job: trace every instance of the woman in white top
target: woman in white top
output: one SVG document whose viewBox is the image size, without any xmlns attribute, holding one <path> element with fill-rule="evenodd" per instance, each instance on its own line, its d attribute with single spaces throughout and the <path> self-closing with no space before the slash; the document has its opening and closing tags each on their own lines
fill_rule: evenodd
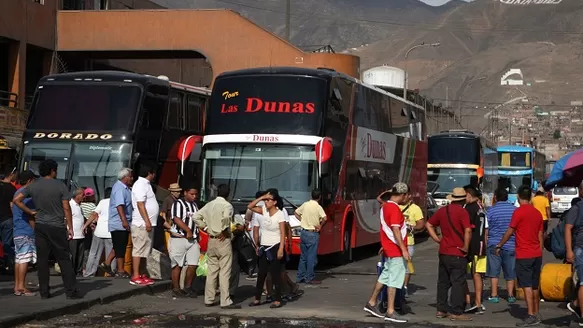
<svg viewBox="0 0 583 328">
<path fill-rule="evenodd" d="M 275 288 L 274 302 L 269 306 L 272 308 L 278 308 L 282 306 L 281 299 L 281 270 L 284 259 L 284 248 L 286 227 L 284 213 L 276 206 L 281 200 L 278 194 L 267 193 L 248 204 L 248 208 L 255 213 L 261 214 L 264 218 L 258 227 L 253 227 L 259 231 L 258 263 L 259 269 L 256 287 L 255 299 L 249 306 L 256 306 L 261 304 L 261 296 L 263 291 L 263 287 L 268 273 L 271 274 Z M 260 201 L 264 202 L 264 207 L 256 206 Z"/>
</svg>

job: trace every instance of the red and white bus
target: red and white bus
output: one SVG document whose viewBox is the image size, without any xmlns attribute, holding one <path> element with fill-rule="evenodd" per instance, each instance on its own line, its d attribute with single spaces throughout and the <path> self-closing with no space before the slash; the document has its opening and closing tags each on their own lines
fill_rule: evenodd
<svg viewBox="0 0 583 328">
<path fill-rule="evenodd" d="M 276 187 L 284 199 L 284 205 L 289 212 L 309 199 L 313 189 L 322 189 L 324 197 L 322 203 L 329 219 L 321 232 L 319 254 L 341 253 L 343 259 L 350 256 L 352 248 L 379 242 L 379 205 L 375 199 L 379 193 L 398 181 L 404 181 L 410 185 L 416 203 L 425 209 L 427 150 L 424 109 L 390 93 L 329 69 L 278 68 L 273 67 L 241 70 L 221 74 L 216 78 L 206 119 L 205 134 L 203 141 L 203 179 L 202 198 L 207 201 L 213 198 L 216 186 L 225 183 L 230 185 L 233 205 L 239 213 L 243 213 L 257 191 Z M 294 229 L 294 254 L 299 254 L 299 227 Z"/>
</svg>

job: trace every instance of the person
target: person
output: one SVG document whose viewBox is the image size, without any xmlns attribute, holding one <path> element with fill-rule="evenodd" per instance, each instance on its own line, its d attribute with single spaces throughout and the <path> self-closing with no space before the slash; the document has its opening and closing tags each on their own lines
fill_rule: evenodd
<svg viewBox="0 0 583 328">
<path fill-rule="evenodd" d="M 523 289 L 527 306 L 527 315 L 524 320 L 519 326 L 530 326 L 539 324 L 542 320 L 538 317 L 539 311 L 539 305 L 540 297 L 539 286 L 542 263 L 543 233 L 543 218 L 541 213 L 534 207 L 530 203 L 532 193 L 529 186 L 523 185 L 518 190 L 518 199 L 521 206 L 514 211 L 509 227 L 502 239 L 496 246 L 497 256 L 502 248 L 512 235 L 515 235 L 516 272 L 519 287 Z"/>
<path fill-rule="evenodd" d="M 132 219 L 131 223 L 132 253 L 132 276 L 130 280 L 130 284 L 135 285 L 151 285 L 155 282 L 145 275 L 140 275 L 140 266 L 148 257 L 151 253 L 153 244 L 154 230 L 157 224 L 159 212 L 159 206 L 152 188 L 151 183 L 155 176 L 155 167 L 154 163 L 143 161 L 139 167 L 139 176 L 132 188 Z"/>
<path fill-rule="evenodd" d="M 192 286 L 193 281 L 196 275 L 196 270 L 199 262 L 200 254 L 200 247 L 198 243 L 198 230 L 193 219 L 194 214 L 198 211 L 195 201 L 199 191 L 193 187 L 185 187 L 183 199 L 177 198 L 174 203 L 171 209 L 170 216 L 172 218 L 171 236 L 169 244 L 169 252 L 172 270 L 172 285 L 173 289 L 172 293 L 173 297 L 184 297 L 197 298 L 196 292 Z M 184 289 L 180 290 L 180 279 L 182 268 L 187 265 L 186 275 L 184 283 Z"/>
<path fill-rule="evenodd" d="M 426 224 L 427 230 L 430 236 L 439 246 L 439 255 L 437 293 L 437 318 L 449 318 L 455 321 L 471 321 L 472 318 L 463 314 L 466 282 L 467 264 L 467 256 L 472 234 L 469 215 L 467 211 L 462 207 L 466 201 L 466 194 L 465 189 L 457 186 L 447 198 L 451 203 L 439 209 Z M 451 288 L 451 310 L 448 312 L 448 292 Z M 437 235 L 435 227 L 440 227 L 441 236 Z"/>
<path fill-rule="evenodd" d="M 471 305 L 471 298 L 468 286 L 466 283 L 466 303 L 469 305 L 465 312 L 469 312 L 473 311 L 477 314 L 484 314 L 486 309 L 482 302 L 483 282 L 482 275 L 486 273 L 487 265 L 486 248 L 487 250 L 488 221 L 486 215 L 480 203 L 481 192 L 474 185 L 468 185 L 464 187 L 466 194 L 466 204 L 463 206 L 469 214 L 470 220 L 470 225 L 472 229 L 472 235 L 469 249 L 467 255 L 470 262 L 470 272 L 473 279 L 475 295 L 475 303 Z"/>
<path fill-rule="evenodd" d="M 73 238 L 69 242 L 69 247 L 72 259 L 74 271 L 77 276 L 82 276 L 83 270 L 83 261 L 85 246 L 85 233 L 83 229 L 85 224 L 85 220 L 80 205 L 84 197 L 84 188 L 79 188 L 74 191 L 73 197 L 69 201 L 72 214 L 73 228 Z"/>
<path fill-rule="evenodd" d="M 57 175 L 58 165 L 56 161 L 49 159 L 40 163 L 39 172 L 42 178 L 32 183 L 15 196 L 13 200 L 15 205 L 28 215 L 35 218 L 35 239 L 37 248 L 38 262 L 37 266 L 39 283 L 39 290 L 42 300 L 51 298 L 50 287 L 49 255 L 53 254 L 59 265 L 67 299 L 78 299 L 82 297 L 77 290 L 77 284 L 69 250 L 68 240 L 73 238 L 73 226 L 71 210 L 69 200 L 69 192 L 65 184 L 56 179 Z M 31 198 L 36 208 L 34 212 L 24 204 L 25 198 Z"/>
<path fill-rule="evenodd" d="M 236 220 L 236 217 L 231 227 L 232 239 L 231 237 L 232 254 L 231 275 L 230 273 L 229 290 L 230 298 L 233 299 L 235 298 L 236 291 L 239 286 L 240 277 L 241 269 L 241 262 L 246 260 L 245 253 L 244 255 L 242 251 L 245 244 L 245 226 L 243 220 Z"/>
<path fill-rule="evenodd" d="M 514 293 L 516 275 L 515 268 L 515 237 L 513 236 L 506 242 L 500 251 L 500 255 L 496 254 L 496 246 L 501 240 L 510 225 L 511 219 L 516 207 L 508 201 L 508 191 L 502 187 L 495 190 L 495 204 L 491 207 L 487 209 L 488 225 L 489 225 L 487 242 L 488 246 L 487 257 L 487 266 L 486 277 L 490 278 L 491 284 L 491 293 L 488 298 L 488 302 L 493 303 L 499 303 L 498 287 L 500 271 L 503 271 L 507 289 L 508 296 L 507 301 L 511 304 L 517 302 Z"/>
<path fill-rule="evenodd" d="M 15 168 L 5 166 L 4 177 L 0 182 L 0 240 L 2 244 L 4 255 L 3 259 L 5 266 L 9 272 L 12 271 L 14 264 L 14 253 L 13 230 L 13 223 L 12 202 L 14 195 L 17 190 L 11 182 L 15 176 Z"/>
<path fill-rule="evenodd" d="M 105 198 L 100 201 L 90 215 L 82 230 L 86 230 L 97 221 L 92 240 L 84 274 L 84 277 L 89 277 L 94 276 L 98 268 L 99 262 L 104 251 L 106 255 L 110 254 L 113 249 L 111 234 L 108 230 L 109 210 L 110 200 L 112 189 L 109 187 L 105 189 Z M 116 262 L 112 262 L 112 268 L 114 272 L 117 267 Z"/>
<path fill-rule="evenodd" d="M 119 278 L 129 278 L 129 274 L 125 272 L 124 265 L 127 246 L 129 239 L 129 234 L 133 208 L 132 205 L 132 195 L 129 188 L 133 182 L 133 173 L 131 169 L 127 168 L 122 168 L 118 173 L 118 180 L 113 186 L 109 206 L 108 229 L 111 235 L 113 249 L 108 255 L 104 262 L 99 265 L 101 269 L 110 275 L 114 275 L 111 264 L 114 259 L 116 259 L 117 273 L 116 271 L 115 276 Z"/>
<path fill-rule="evenodd" d="M 574 198 L 571 203 L 571 208 L 567 211 L 563 217 L 565 221 L 565 228 L 564 232 L 565 238 L 566 261 L 573 264 L 574 272 L 574 279 L 577 283 L 577 296 L 574 301 L 567 303 L 567 309 L 578 317 L 579 326 L 583 326 L 583 321 L 581 317 L 583 306 L 583 282 L 583 204 L 580 202 L 583 195 L 583 181 L 579 186 L 579 197 Z"/>
<path fill-rule="evenodd" d="M 37 295 L 26 288 L 25 284 L 29 263 L 34 265 L 37 261 L 37 253 L 34 235 L 34 222 L 33 218 L 26 214 L 19 208 L 14 203 L 12 207 L 13 219 L 13 230 L 15 250 L 15 276 L 14 295 L 19 296 L 32 296 Z M 31 171 L 27 170 L 19 174 L 21 188 L 17 190 L 14 196 L 30 185 L 34 181 L 35 176 Z M 34 206 L 30 197 L 23 200 L 23 203 L 29 208 L 34 210 Z"/>
<path fill-rule="evenodd" d="M 381 247 L 380 251 L 386 258 L 382 272 L 379 276 L 369 300 L 365 305 L 363 310 L 372 315 L 394 323 L 406 323 L 408 320 L 400 316 L 395 310 L 395 302 L 397 290 L 403 287 L 405 279 L 407 267 L 406 261 L 410 261 L 410 256 L 407 247 L 407 226 L 399 205 L 404 203 L 406 196 L 409 191 L 408 186 L 401 182 L 397 182 L 388 193 L 390 196 L 389 200 L 383 204 L 380 212 L 381 232 L 380 230 Z M 381 313 L 376 306 L 378 296 L 385 285 L 388 289 L 388 306 L 386 314 Z"/>
<path fill-rule="evenodd" d="M 261 305 L 261 297 L 263 292 L 263 288 L 268 274 L 270 274 L 274 285 L 274 301 L 271 303 L 270 308 L 279 308 L 283 305 L 281 301 L 281 291 L 282 287 L 281 280 L 281 268 L 285 260 L 285 219 L 281 210 L 277 207 L 278 201 L 282 201 L 277 193 L 273 194 L 269 192 L 249 203 L 248 208 L 254 212 L 263 215 L 264 219 L 257 228 L 257 236 L 260 235 L 257 252 L 259 264 L 259 271 L 256 285 L 255 298 L 248 306 L 256 306 Z M 261 207 L 256 205 L 263 200 L 265 206 Z M 256 235 L 254 229 L 254 236 Z"/>
<path fill-rule="evenodd" d="M 263 219 L 262 215 L 247 209 L 245 214 L 246 230 L 246 235 L 250 240 L 254 242 L 253 247 L 258 248 L 257 243 L 258 241 L 254 239 L 253 235 L 253 231 L 255 226 L 259 226 L 259 221 Z M 249 265 L 246 280 L 257 280 L 257 259 L 255 254 L 254 260 L 250 262 Z M 266 192 L 258 191 L 255 196 L 255 198 L 260 198 Z M 259 202 L 256 206 L 264 206 L 264 202 Z"/>
<path fill-rule="evenodd" d="M 230 188 L 227 184 L 222 184 L 217 187 L 217 197 L 208 203 L 194 214 L 194 221 L 200 229 L 206 228 L 209 238 L 207 249 L 207 277 L 205 285 L 205 307 L 214 306 L 218 281 L 220 289 L 220 305 L 222 309 L 240 309 L 240 306 L 233 303 L 229 293 L 232 259 L 232 252 L 230 226 L 234 213 L 234 208 L 227 200 L 230 193 Z"/>
<path fill-rule="evenodd" d="M 93 188 L 87 187 L 83 187 L 84 191 L 83 195 L 84 195 L 82 202 L 80 203 L 81 211 L 85 220 L 85 221 L 89 220 L 92 214 L 96 207 L 96 203 L 95 192 Z M 83 262 L 83 267 L 85 267 L 88 259 L 91 246 L 93 238 L 93 231 L 96 226 L 93 225 L 88 228 L 83 230 L 84 234 L 84 247 Z"/>
<path fill-rule="evenodd" d="M 172 183 L 167 190 L 171 193 L 164 200 L 160 209 L 160 215 L 165 222 L 171 226 L 173 223 L 173 219 L 171 216 L 171 211 L 174 204 L 180 197 L 182 193 L 182 189 L 178 183 Z M 170 231 L 165 231 L 164 236 L 165 234 L 166 249 L 169 250 L 169 247 L 171 235 Z"/>
<path fill-rule="evenodd" d="M 546 236 L 548 228 L 548 221 L 551 217 L 550 203 L 547 197 L 545 196 L 543 187 L 539 187 L 531 201 L 532 206 L 533 206 L 539 211 L 543 218 L 543 231 Z"/>
<path fill-rule="evenodd" d="M 322 283 L 315 279 L 315 269 L 317 262 L 318 247 L 321 229 L 326 222 L 327 217 L 325 211 L 319 203 L 321 199 L 321 191 L 316 189 L 311 192 L 311 199 L 303 203 L 300 207 L 295 210 L 295 216 L 301 223 L 300 248 L 301 252 L 296 279 L 297 283 L 305 282 L 307 284 L 316 285 Z"/>
</svg>

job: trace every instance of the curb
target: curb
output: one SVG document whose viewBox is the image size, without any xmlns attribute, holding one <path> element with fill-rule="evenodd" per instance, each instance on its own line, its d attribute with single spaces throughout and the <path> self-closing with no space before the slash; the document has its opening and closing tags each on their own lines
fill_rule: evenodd
<svg viewBox="0 0 583 328">
<path fill-rule="evenodd" d="M 172 285 L 171 281 L 161 281 L 152 286 L 148 286 L 140 288 L 136 288 L 102 297 L 94 298 L 85 298 L 75 303 L 58 308 L 49 309 L 13 317 L 4 318 L 0 318 L 0 328 L 11 327 L 27 323 L 27 322 L 35 320 L 45 320 L 64 315 L 78 313 L 91 307 L 97 305 L 105 304 L 143 294 L 149 294 L 151 295 L 164 292 L 171 289 Z"/>
</svg>

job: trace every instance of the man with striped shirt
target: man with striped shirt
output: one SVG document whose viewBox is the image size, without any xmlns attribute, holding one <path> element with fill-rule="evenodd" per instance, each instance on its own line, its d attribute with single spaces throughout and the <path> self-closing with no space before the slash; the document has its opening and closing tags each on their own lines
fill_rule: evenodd
<svg viewBox="0 0 583 328">
<path fill-rule="evenodd" d="M 193 219 L 194 214 L 198 211 L 195 201 L 198 194 L 198 189 L 191 187 L 183 188 L 185 198 L 176 200 L 171 209 L 172 224 L 169 251 L 171 261 L 172 271 L 173 297 L 196 297 L 196 293 L 192 286 L 199 260 L 200 254 L 200 248 L 198 242 L 198 230 Z M 183 265 L 187 265 L 186 275 L 184 285 L 184 290 L 180 290 L 180 277 Z"/>
<path fill-rule="evenodd" d="M 488 241 L 487 264 L 486 276 L 491 279 L 491 294 L 488 300 L 491 303 L 499 303 L 498 286 L 500 272 L 503 271 L 506 282 L 508 294 L 508 303 L 513 303 L 517 300 L 514 295 L 514 280 L 516 279 L 515 260 L 515 237 L 511 236 L 509 240 L 503 246 L 499 255 L 496 255 L 496 246 L 501 240 L 510 224 L 512 216 L 516 208 L 512 203 L 508 202 L 508 191 L 504 188 L 498 188 L 495 192 L 495 199 L 496 203 L 487 210 L 487 215 L 489 228 L 488 233 Z"/>
</svg>

